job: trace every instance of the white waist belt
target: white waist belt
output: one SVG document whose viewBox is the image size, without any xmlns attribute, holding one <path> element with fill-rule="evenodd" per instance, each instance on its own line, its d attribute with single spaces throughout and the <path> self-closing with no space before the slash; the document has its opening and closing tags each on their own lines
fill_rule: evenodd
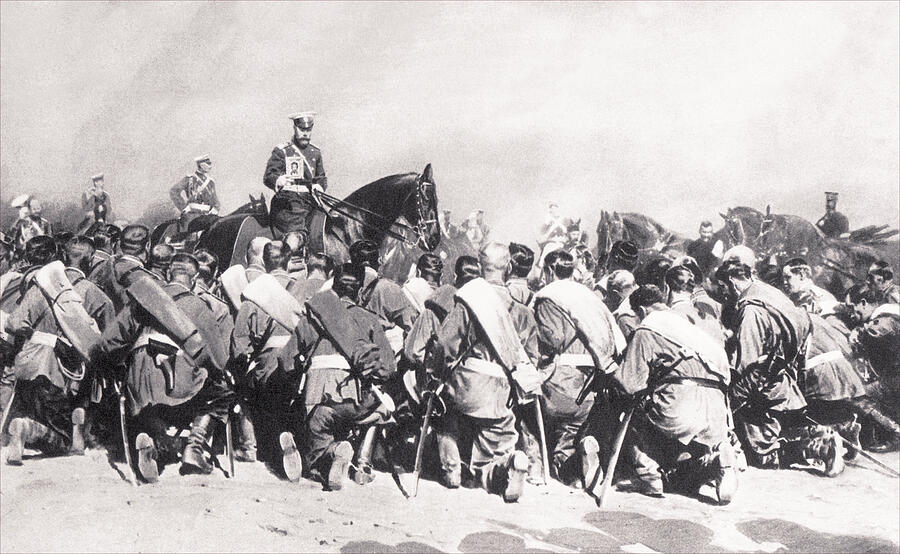
<svg viewBox="0 0 900 554">
<path fill-rule="evenodd" d="M 310 193 L 309 188 L 303 185 L 292 183 L 285 185 L 281 190 L 293 192 L 302 194 L 303 193 Z"/>
<path fill-rule="evenodd" d="M 263 347 L 264 352 L 266 350 L 282 348 L 287 345 L 290 340 L 291 335 L 280 335 L 276 336 L 271 336 L 267 341 Z"/>
<path fill-rule="evenodd" d="M 343 355 L 339 354 L 326 354 L 313 356 L 310 361 L 309 370 L 334 369 L 341 369 L 350 370 L 350 365 Z"/>
<path fill-rule="evenodd" d="M 148 345 L 150 340 L 152 339 L 158 342 L 164 343 L 173 346 L 179 350 L 181 350 L 180 346 L 176 343 L 168 336 L 162 333 L 151 331 L 144 331 L 139 336 L 132 347 L 132 351 Z"/>
<path fill-rule="evenodd" d="M 57 335 L 40 331 L 34 331 L 31 337 L 29 338 L 29 342 L 50 347 L 55 347 L 58 340 L 64 341 L 64 343 L 71 344 L 65 338 L 57 336 Z"/>
<path fill-rule="evenodd" d="M 472 357 L 464 359 L 461 365 L 465 368 L 477 373 L 492 377 L 504 379 L 506 378 L 506 374 L 503 368 L 498 364 L 484 360 Z"/>
<path fill-rule="evenodd" d="M 587 353 L 582 354 L 564 353 L 557 356 L 557 365 L 561 365 L 577 367 L 593 367 L 594 363 L 593 358 Z"/>
<path fill-rule="evenodd" d="M 11 336 L 5 331 L 6 322 L 10 315 L 7 311 L 0 310 L 0 338 L 9 341 Z"/>
<path fill-rule="evenodd" d="M 844 357 L 842 352 L 838 351 L 830 351 L 814 356 L 806 361 L 806 369 L 810 369 L 822 364 L 842 359 Z"/>
</svg>

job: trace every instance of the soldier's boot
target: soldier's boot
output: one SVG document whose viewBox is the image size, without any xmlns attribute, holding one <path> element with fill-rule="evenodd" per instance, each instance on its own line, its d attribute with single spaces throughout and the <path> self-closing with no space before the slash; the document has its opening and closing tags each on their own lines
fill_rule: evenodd
<svg viewBox="0 0 900 554">
<path fill-rule="evenodd" d="M 729 504 L 733 499 L 737 491 L 738 486 L 737 469 L 737 460 L 738 456 L 730 442 L 726 441 L 719 446 L 717 459 L 714 463 L 716 467 L 717 474 L 714 480 L 715 488 L 719 504 L 724 505 Z"/>
<path fill-rule="evenodd" d="M 291 482 L 298 482 L 302 475 L 303 468 L 302 459 L 295 442 L 293 434 L 289 432 L 282 432 L 279 437 L 279 442 L 282 450 L 283 464 L 283 468 L 286 478 Z"/>
<path fill-rule="evenodd" d="M 372 467 L 371 458 L 375 442 L 377 427 L 371 424 L 367 429 L 357 457 L 357 462 L 353 474 L 353 481 L 360 485 L 365 485 L 374 480 L 373 465 Z"/>
<path fill-rule="evenodd" d="M 599 445 L 596 439 L 591 436 L 587 436 L 579 441 L 579 452 L 581 460 L 583 482 L 585 490 L 591 490 L 599 484 L 603 479 L 603 471 L 601 467 L 599 456 Z"/>
<path fill-rule="evenodd" d="M 506 472 L 506 485 L 503 491 L 502 495 L 505 502 L 517 502 L 523 493 L 525 479 L 530 465 L 528 457 L 523 451 L 516 450 L 511 455 L 507 461 L 504 468 Z"/>
<path fill-rule="evenodd" d="M 441 467 L 440 482 L 448 488 L 453 489 L 459 488 L 461 484 L 461 464 L 458 443 L 454 437 L 443 433 L 436 433 L 439 458 Z"/>
<path fill-rule="evenodd" d="M 136 438 L 135 446 L 138 457 L 138 470 L 143 479 L 148 483 L 157 483 L 159 476 L 159 470 L 157 461 L 158 453 L 153 439 L 146 433 L 140 433 Z"/>
<path fill-rule="evenodd" d="M 887 431 L 890 436 L 886 442 L 871 446 L 869 450 L 876 453 L 897 451 L 900 446 L 900 425 L 892 419 L 883 413 L 876 407 L 873 406 L 871 410 L 866 414 L 880 427 Z"/>
<path fill-rule="evenodd" d="M 331 456 L 331 462 L 327 478 L 327 485 L 328 489 L 333 491 L 340 490 L 343 486 L 344 481 L 348 478 L 350 464 L 354 454 L 352 446 L 348 441 L 342 441 L 334 445 Z"/>
<path fill-rule="evenodd" d="M 202 474 L 207 475 L 213 472 L 213 465 L 206 459 L 207 451 L 206 447 L 209 439 L 212 435 L 213 425 L 214 420 L 209 414 L 196 416 L 192 424 L 187 444 L 182 454 L 182 460 L 180 471 L 181 475 L 194 474 Z"/>
<path fill-rule="evenodd" d="M 85 410 L 82 408 L 77 408 L 71 413 L 72 431 L 72 439 L 69 451 L 69 455 L 84 455 L 85 449 L 85 437 L 84 433 L 85 427 Z"/>
<path fill-rule="evenodd" d="M 236 461 L 243 462 L 252 463 L 257 461 L 257 447 L 254 427 L 246 409 L 242 408 L 237 416 L 238 424 L 237 443 L 234 455 Z"/>
<path fill-rule="evenodd" d="M 855 458 L 858 451 L 862 449 L 860 442 L 860 433 L 862 428 L 861 424 L 856 421 L 856 415 L 854 414 L 853 420 L 848 422 L 837 424 L 833 426 L 835 432 L 846 440 L 844 444 L 847 452 L 843 455 L 845 460 L 851 460 Z"/>
<path fill-rule="evenodd" d="M 66 440 L 48 427 L 34 420 L 27 418 L 15 418 L 10 423 L 8 428 L 10 439 L 7 449 L 7 455 L 6 464 L 11 465 L 21 465 L 25 447 L 32 446 L 47 454 L 59 454 L 66 451 Z"/>
<path fill-rule="evenodd" d="M 835 477 L 845 469 L 843 442 L 836 435 L 834 430 L 826 426 L 814 425 L 792 431 L 793 438 L 787 438 L 780 451 L 782 460 L 787 463 L 796 462 L 804 462 L 819 466 L 824 476 Z"/>
</svg>

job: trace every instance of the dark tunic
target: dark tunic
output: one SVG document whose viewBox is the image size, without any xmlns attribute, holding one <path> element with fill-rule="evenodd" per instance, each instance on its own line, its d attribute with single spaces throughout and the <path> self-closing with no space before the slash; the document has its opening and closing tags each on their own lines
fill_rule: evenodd
<svg viewBox="0 0 900 554">
<path fill-rule="evenodd" d="M 320 149 L 311 144 L 301 149 L 293 140 L 280 144 L 274 148 L 266 166 L 263 182 L 266 187 L 275 190 L 278 178 L 288 173 L 285 162 L 287 157 L 301 157 L 306 162 L 300 164 L 302 176 L 292 184 L 276 192 L 271 203 L 271 214 L 274 226 L 283 233 L 291 231 L 308 230 L 312 211 L 315 205 L 310 193 L 311 184 L 317 184 L 326 190 L 327 182 Z"/>
</svg>

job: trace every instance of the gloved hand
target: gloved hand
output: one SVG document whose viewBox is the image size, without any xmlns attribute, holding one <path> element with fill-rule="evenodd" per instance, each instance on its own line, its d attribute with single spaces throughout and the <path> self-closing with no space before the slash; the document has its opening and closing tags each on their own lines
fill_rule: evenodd
<svg viewBox="0 0 900 554">
<path fill-rule="evenodd" d="M 542 376 L 530 362 L 525 362 L 518 364 L 512 373 L 512 377 L 521 390 L 525 395 L 542 395 L 541 386 L 543 382 Z"/>
<path fill-rule="evenodd" d="M 275 191 L 277 192 L 284 188 L 284 186 L 288 184 L 290 180 L 287 175 L 282 175 L 277 178 L 275 185 Z"/>
</svg>

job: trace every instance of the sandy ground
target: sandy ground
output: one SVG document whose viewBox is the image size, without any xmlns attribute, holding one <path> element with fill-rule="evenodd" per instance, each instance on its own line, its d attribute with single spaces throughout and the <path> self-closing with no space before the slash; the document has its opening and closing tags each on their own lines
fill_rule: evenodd
<svg viewBox="0 0 900 554">
<path fill-rule="evenodd" d="M 179 476 L 176 468 L 168 467 L 157 484 L 132 487 L 125 478 L 126 466 L 110 462 L 104 452 L 89 451 L 87 456 L 72 458 L 26 457 L 23 467 L 0 466 L 0 549 L 4 552 L 48 551 L 233 552 L 252 551 L 365 552 L 453 551 L 464 552 L 548 551 L 673 552 L 722 551 L 897 552 L 900 541 L 900 480 L 873 468 L 871 463 L 861 459 L 850 463 L 843 474 L 830 480 L 799 469 L 768 471 L 751 469 L 742 474 L 739 494 L 730 506 L 718 507 L 675 493 L 658 500 L 627 492 L 614 492 L 602 512 L 586 494 L 554 482 L 548 486 L 529 485 L 518 504 L 509 504 L 478 489 L 447 490 L 434 481 L 422 480 L 417 499 L 405 499 L 390 474 L 378 473 L 374 482 L 362 487 L 350 481 L 341 492 L 327 492 L 316 482 L 305 480 L 295 484 L 280 480 L 261 463 L 237 465 L 236 477 L 230 480 L 218 469 L 210 476 Z M 898 454 L 880 455 L 882 462 L 898 468 Z"/>
</svg>

